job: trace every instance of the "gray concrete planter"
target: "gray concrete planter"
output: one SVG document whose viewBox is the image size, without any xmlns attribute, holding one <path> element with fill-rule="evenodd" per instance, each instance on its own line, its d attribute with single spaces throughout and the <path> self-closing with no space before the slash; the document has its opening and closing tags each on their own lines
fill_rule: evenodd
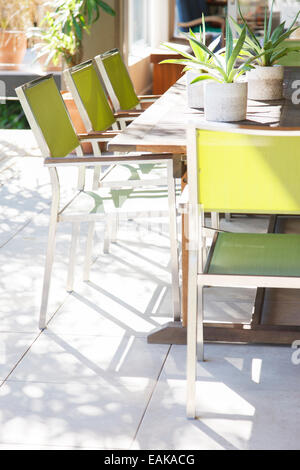
<svg viewBox="0 0 300 470">
<path fill-rule="evenodd" d="M 204 93 L 204 105 L 205 119 L 209 121 L 230 122 L 245 120 L 246 119 L 247 105 L 247 82 L 227 83 L 219 83 L 211 81 L 205 84 Z"/>
<path fill-rule="evenodd" d="M 252 70 L 246 73 L 248 84 L 248 98 L 254 100 L 275 100 L 282 99 L 283 95 L 283 87 L 284 67 L 280 65 L 276 66 L 265 67 L 259 66 Z"/>
<path fill-rule="evenodd" d="M 202 81 L 192 84 L 191 83 L 194 79 L 198 77 L 201 73 L 191 70 L 186 72 L 186 76 L 187 96 L 188 106 L 191 108 L 203 108 L 204 106 L 204 81 Z"/>
</svg>

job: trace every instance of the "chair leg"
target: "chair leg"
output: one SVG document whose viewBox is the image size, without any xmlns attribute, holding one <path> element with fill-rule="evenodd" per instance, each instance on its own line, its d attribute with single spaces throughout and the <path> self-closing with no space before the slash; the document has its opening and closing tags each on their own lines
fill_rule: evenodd
<svg viewBox="0 0 300 470">
<path fill-rule="evenodd" d="M 215 212 L 212 212 L 211 215 L 211 227 L 217 230 L 220 228 L 219 217 L 219 213 Z"/>
<path fill-rule="evenodd" d="M 67 283 L 67 291 L 69 292 L 73 291 L 74 278 L 74 274 L 76 257 L 77 244 L 79 236 L 80 228 L 80 224 L 81 223 L 77 222 L 72 224 L 72 236 L 70 253 L 69 262 L 68 274 Z"/>
<path fill-rule="evenodd" d="M 86 247 L 86 252 L 84 266 L 84 270 L 83 279 L 84 281 L 88 281 L 90 277 L 90 271 L 92 256 L 93 241 L 94 237 L 95 229 L 95 222 L 90 222 L 89 225 L 88 229 L 88 233 Z"/>
<path fill-rule="evenodd" d="M 78 174 L 77 189 L 80 191 L 84 189 L 85 183 L 85 172 L 86 170 L 84 166 L 83 166 L 78 169 Z"/>
<path fill-rule="evenodd" d="M 118 214 L 115 214 L 111 219 L 111 225 L 110 230 L 111 230 L 110 234 L 110 238 L 112 243 L 116 243 L 117 242 L 117 238 L 119 225 L 119 218 Z"/>
<path fill-rule="evenodd" d="M 99 184 L 101 173 L 101 166 L 99 165 L 95 167 L 93 177 L 93 183 L 92 188 L 93 190 L 97 190 L 99 188 Z"/>
<path fill-rule="evenodd" d="M 56 232 L 57 222 L 54 220 L 50 221 L 46 259 L 45 265 L 43 285 L 41 307 L 40 309 L 39 326 L 40 329 L 46 329 L 47 318 L 46 320 L 49 295 L 50 286 L 52 270 L 53 265 L 55 248 L 56 240 Z"/>
<path fill-rule="evenodd" d="M 187 393 L 186 410 L 188 418 L 196 418 L 196 395 L 197 361 L 196 357 L 197 353 L 197 312 L 198 308 L 197 274 L 197 253 L 190 251 L 189 256 L 188 288 L 188 312 L 187 335 Z"/>
<path fill-rule="evenodd" d="M 169 214 L 170 238 L 171 264 L 172 291 L 173 305 L 173 315 L 174 321 L 180 321 L 181 317 L 180 287 L 179 284 L 179 269 L 178 248 L 177 229 L 176 206 L 176 188 L 175 184 L 176 182 L 173 176 L 173 161 L 169 160 L 167 163 L 168 196 Z"/>
<path fill-rule="evenodd" d="M 105 222 L 104 236 L 103 249 L 103 253 L 105 254 L 109 254 L 110 250 L 110 246 L 112 233 L 112 219 L 111 215 L 107 215 Z"/>
<path fill-rule="evenodd" d="M 202 285 L 198 285 L 198 299 L 197 324 L 196 326 L 197 330 L 197 357 L 198 361 L 204 361 L 204 343 L 203 326 L 204 312 L 204 308 L 203 295 L 204 289 Z"/>
<path fill-rule="evenodd" d="M 40 309 L 39 324 L 39 329 L 45 329 L 47 322 L 47 311 L 51 278 L 54 257 L 56 238 L 57 219 L 58 215 L 60 196 L 59 183 L 58 174 L 56 168 L 50 168 L 49 171 L 51 180 L 52 188 L 52 198 L 50 218 L 49 227 L 47 248 L 43 284 L 41 305 Z"/>
</svg>

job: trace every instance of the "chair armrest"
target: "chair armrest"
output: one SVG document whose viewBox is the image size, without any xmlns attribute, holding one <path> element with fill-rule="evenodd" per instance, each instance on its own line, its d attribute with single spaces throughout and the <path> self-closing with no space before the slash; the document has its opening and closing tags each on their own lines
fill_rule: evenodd
<svg viewBox="0 0 300 470">
<path fill-rule="evenodd" d="M 153 154 L 149 153 L 145 154 L 137 154 L 133 153 L 131 154 L 126 154 L 120 155 L 112 154 L 104 155 L 97 157 L 91 156 L 75 157 L 59 157 L 61 158 L 49 157 L 45 158 L 44 165 L 48 167 L 67 166 L 90 166 L 109 163 L 123 164 L 129 161 L 138 163 L 145 162 L 154 161 L 169 160 L 173 158 L 173 154 L 169 153 L 163 153 Z"/>
<path fill-rule="evenodd" d="M 121 131 L 115 130 L 107 130 L 109 131 L 101 132 L 94 132 L 78 134 L 78 137 L 80 141 L 81 142 L 102 141 L 107 141 L 114 137 L 115 137 L 121 133 Z"/>
<path fill-rule="evenodd" d="M 116 119 L 121 118 L 134 118 L 140 116 L 143 112 L 143 110 L 133 111 L 127 110 L 123 110 L 125 111 L 119 111 L 116 113 L 114 113 L 114 116 Z"/>
<path fill-rule="evenodd" d="M 154 101 L 160 98 L 163 95 L 139 95 L 138 98 L 140 102 Z"/>
</svg>

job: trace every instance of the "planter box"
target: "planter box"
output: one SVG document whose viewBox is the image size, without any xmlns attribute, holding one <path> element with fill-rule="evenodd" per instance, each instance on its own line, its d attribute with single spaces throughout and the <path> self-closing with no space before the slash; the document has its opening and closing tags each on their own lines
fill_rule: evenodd
<svg viewBox="0 0 300 470">
<path fill-rule="evenodd" d="M 4 70 L 18 70 L 20 65 L 22 62 L 26 52 L 27 46 L 27 40 L 26 33 L 22 31 L 4 31 L 0 30 L 0 67 Z"/>
</svg>

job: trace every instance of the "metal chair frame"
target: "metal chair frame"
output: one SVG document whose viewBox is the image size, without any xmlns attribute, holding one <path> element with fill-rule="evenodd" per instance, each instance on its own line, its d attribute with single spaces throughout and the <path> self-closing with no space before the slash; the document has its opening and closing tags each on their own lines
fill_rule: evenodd
<svg viewBox="0 0 300 470">
<path fill-rule="evenodd" d="M 47 248 L 39 326 L 42 330 L 47 327 L 47 311 L 51 278 L 54 257 L 57 223 L 67 221 L 72 223 L 72 234 L 67 286 L 68 291 L 73 290 L 75 259 L 76 250 L 79 233 L 80 223 L 85 221 L 89 223 L 84 266 L 84 280 L 89 280 L 93 239 L 96 221 L 103 218 L 103 214 L 73 214 L 69 216 L 64 214 L 65 208 L 60 209 L 60 183 L 58 173 L 58 169 L 63 166 L 75 166 L 82 170 L 88 167 L 92 168 L 98 166 L 123 162 L 142 163 L 150 163 L 165 160 L 167 164 L 167 175 L 171 252 L 172 267 L 171 272 L 172 278 L 173 312 L 174 319 L 180 320 L 180 312 L 179 274 L 178 257 L 176 209 L 175 179 L 173 177 L 173 159 L 171 154 L 146 154 L 132 156 L 124 155 L 108 155 L 84 156 L 80 144 L 86 142 L 101 142 L 101 132 L 99 137 L 95 134 L 81 136 L 76 149 L 76 156 L 63 156 L 59 158 L 53 157 L 49 148 L 42 130 L 26 96 L 26 89 L 37 86 L 46 80 L 53 79 L 53 75 L 48 75 L 17 88 L 16 92 L 32 130 L 41 149 L 45 165 L 49 170 L 52 189 L 52 197 Z M 65 119 L 69 120 L 76 136 L 75 130 L 65 105 L 58 89 L 57 90 L 66 111 Z M 83 190 L 85 182 L 83 178 L 83 186 L 77 194 Z M 51 102 L 48 109 L 51 114 Z"/>
<path fill-rule="evenodd" d="M 269 129 L 240 126 L 219 125 L 191 122 L 188 130 L 187 139 L 188 194 L 188 209 L 189 243 L 188 293 L 188 316 L 187 339 L 187 398 L 186 405 L 188 418 L 196 418 L 196 400 L 197 360 L 204 360 L 203 313 L 203 286 L 217 286 L 257 288 L 258 287 L 271 288 L 287 288 L 300 289 L 300 277 L 282 276 L 248 275 L 220 274 L 209 274 L 208 269 L 210 261 L 210 257 L 213 252 L 218 234 L 218 229 L 206 228 L 204 224 L 204 213 L 205 207 L 198 207 L 198 155 L 196 137 L 196 131 L 201 129 L 235 133 L 268 136 L 290 136 L 299 137 L 300 143 L 300 129 L 289 130 L 282 128 Z M 215 237 L 208 256 L 205 241 L 206 237 Z M 254 206 L 252 212 L 259 213 Z M 231 212 L 236 212 L 228 207 Z"/>
</svg>

